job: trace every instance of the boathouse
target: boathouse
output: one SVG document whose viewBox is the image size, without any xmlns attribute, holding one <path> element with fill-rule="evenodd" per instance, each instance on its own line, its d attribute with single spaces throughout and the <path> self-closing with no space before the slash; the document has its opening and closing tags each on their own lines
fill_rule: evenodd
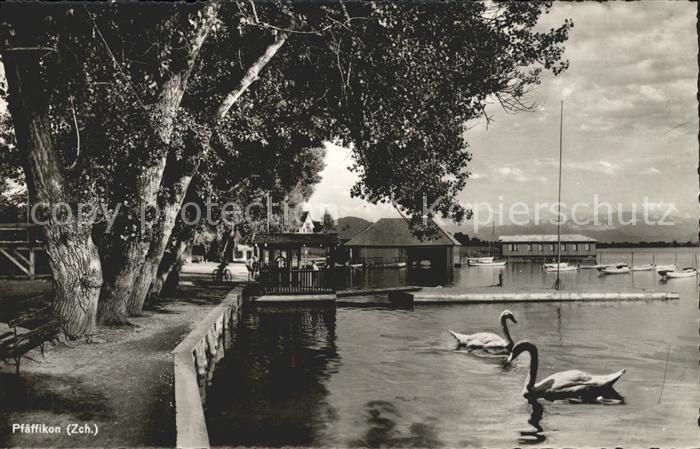
<svg viewBox="0 0 700 449">
<path fill-rule="evenodd" d="M 332 269 L 334 262 L 332 256 L 338 245 L 337 233 L 303 233 L 293 232 L 291 233 L 263 234 L 256 237 L 255 244 L 259 253 L 259 267 L 256 279 L 260 287 L 262 294 L 282 294 L 287 295 L 324 293 L 334 291 Z"/>
<path fill-rule="evenodd" d="M 530 235 L 503 235 L 498 238 L 501 245 L 503 257 L 512 260 L 534 260 L 551 261 L 557 257 L 557 243 L 558 239 L 556 234 L 534 234 Z M 578 234 L 561 234 L 560 238 L 561 246 L 561 261 L 579 261 L 596 259 L 596 239 Z"/>
<path fill-rule="evenodd" d="M 352 263 L 361 263 L 366 266 L 388 266 L 398 263 L 405 263 L 410 267 L 415 264 L 423 263 L 424 266 L 432 266 L 436 268 L 445 268 L 450 267 L 459 262 L 459 251 L 460 243 L 451 235 L 434 222 L 436 229 L 435 235 L 421 239 L 414 235 L 407 220 L 403 218 L 383 218 L 369 226 L 344 244 L 349 249 Z"/>
</svg>

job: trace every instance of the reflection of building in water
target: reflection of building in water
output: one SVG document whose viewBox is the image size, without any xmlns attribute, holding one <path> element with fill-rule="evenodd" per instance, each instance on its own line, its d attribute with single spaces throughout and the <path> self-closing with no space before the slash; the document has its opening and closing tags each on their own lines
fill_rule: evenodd
<svg viewBox="0 0 700 449">
<path fill-rule="evenodd" d="M 334 422 L 334 412 L 327 403 L 328 392 L 325 382 L 337 364 L 335 309 L 314 307 L 306 309 L 261 309 L 245 314 L 233 331 L 234 341 L 215 371 L 213 382 L 207 391 L 206 416 L 211 445 L 256 445 L 267 446 L 290 445 L 309 446 L 314 444 L 326 424 Z"/>
<path fill-rule="evenodd" d="M 510 260 L 550 260 L 557 257 L 557 234 L 534 234 L 532 235 L 501 235 L 498 240 L 502 247 L 502 255 Z M 560 238 L 561 244 L 561 260 L 566 261 L 596 260 L 596 240 L 587 236 L 576 234 L 561 234 Z"/>
</svg>

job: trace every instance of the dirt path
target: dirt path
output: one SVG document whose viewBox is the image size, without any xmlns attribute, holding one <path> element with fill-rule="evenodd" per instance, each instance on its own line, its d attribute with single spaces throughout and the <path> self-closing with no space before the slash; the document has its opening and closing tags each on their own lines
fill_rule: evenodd
<svg viewBox="0 0 700 449">
<path fill-rule="evenodd" d="M 170 352 L 200 319 L 214 306 L 220 302 L 233 286 L 209 286 L 195 278 L 183 277 L 184 284 L 178 297 L 165 299 L 161 310 L 148 312 L 141 317 L 131 319 L 133 326 L 128 328 L 102 328 L 91 343 L 83 343 L 70 348 L 58 345 L 48 350 L 45 361 L 39 355 L 34 357 L 38 362 L 23 360 L 20 376 L 14 375 L 14 364 L 0 364 L 0 414 L 4 419 L 0 420 L 0 447 L 17 446 L 32 447 L 61 447 L 174 446 L 173 370 Z M 12 432 L 12 424 L 23 424 L 61 426 L 61 434 L 21 434 Z M 98 435 L 87 434 L 68 436 L 66 432 L 68 424 L 97 424 Z"/>
</svg>

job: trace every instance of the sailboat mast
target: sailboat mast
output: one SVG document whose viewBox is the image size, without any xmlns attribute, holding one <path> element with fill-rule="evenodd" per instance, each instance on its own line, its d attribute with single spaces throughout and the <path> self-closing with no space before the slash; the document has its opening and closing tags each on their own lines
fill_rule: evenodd
<svg viewBox="0 0 700 449">
<path fill-rule="evenodd" d="M 557 290 L 562 288 L 560 277 L 561 249 L 561 215 L 560 217 L 561 199 L 562 173 L 563 131 L 563 99 L 560 105 L 560 128 L 559 151 L 559 168 L 558 191 L 557 216 L 557 278 L 553 287 Z"/>
<path fill-rule="evenodd" d="M 491 248 L 491 252 L 490 256 L 493 257 L 495 256 L 495 221 L 492 221 L 492 231 Z"/>
</svg>

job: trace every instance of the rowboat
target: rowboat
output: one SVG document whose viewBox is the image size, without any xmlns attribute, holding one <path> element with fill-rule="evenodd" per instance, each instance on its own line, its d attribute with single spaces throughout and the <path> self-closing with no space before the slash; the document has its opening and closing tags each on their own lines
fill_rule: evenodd
<svg viewBox="0 0 700 449">
<path fill-rule="evenodd" d="M 697 274 L 697 270 L 691 267 L 687 267 L 677 271 L 676 270 L 670 271 L 663 270 L 658 272 L 662 277 L 667 278 L 684 278 L 695 277 Z"/>
<path fill-rule="evenodd" d="M 578 270 L 578 266 L 565 264 L 562 266 L 560 265 L 558 269 L 557 268 L 556 264 L 550 264 L 551 266 L 545 267 L 545 272 L 567 272 L 576 271 Z"/>
<path fill-rule="evenodd" d="M 664 265 L 656 265 L 655 267 L 657 272 L 668 271 L 674 271 L 678 270 L 676 264 L 666 264 Z"/>
<path fill-rule="evenodd" d="M 619 274 L 630 273 L 631 271 L 630 267 L 626 264 L 617 264 L 619 265 L 610 266 L 606 266 L 601 269 L 601 272 L 605 274 Z"/>
<path fill-rule="evenodd" d="M 646 264 L 644 265 L 636 265 L 632 266 L 631 270 L 634 271 L 651 271 L 654 269 L 654 265 L 650 264 Z"/>
</svg>

